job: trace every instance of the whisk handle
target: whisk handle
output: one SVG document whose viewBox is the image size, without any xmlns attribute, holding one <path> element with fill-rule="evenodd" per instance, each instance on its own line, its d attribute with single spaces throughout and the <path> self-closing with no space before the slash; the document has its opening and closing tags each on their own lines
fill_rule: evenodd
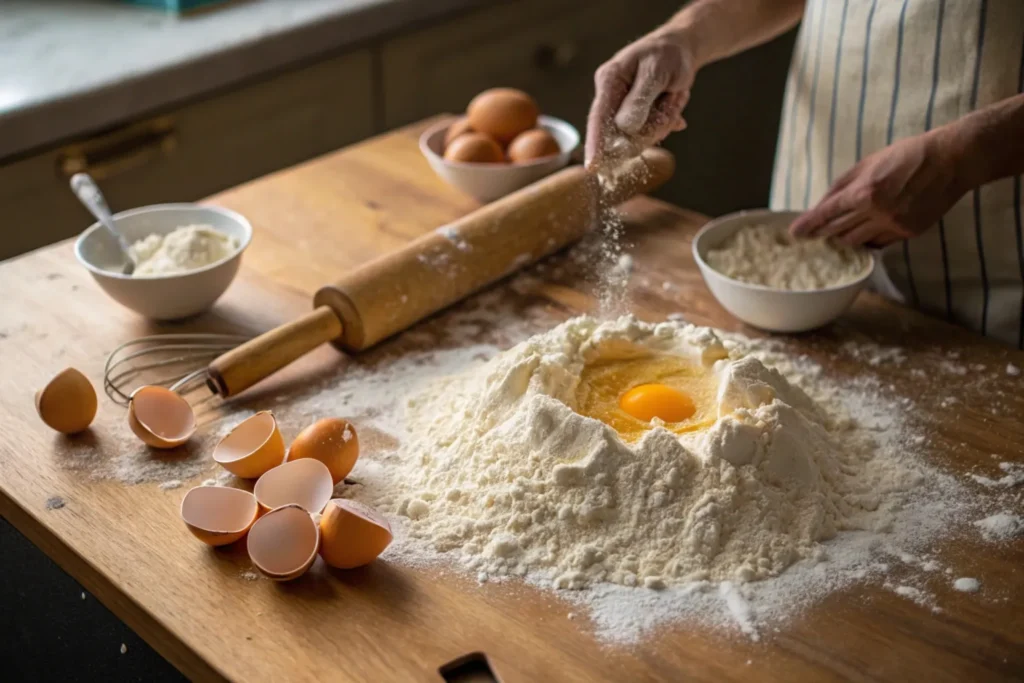
<svg viewBox="0 0 1024 683">
<path fill-rule="evenodd" d="M 278 327 L 223 354 L 210 363 L 207 370 L 211 389 L 224 398 L 234 396 L 309 352 L 318 346 L 341 336 L 343 329 L 341 320 L 329 306 L 320 306 L 309 313 L 289 323 Z"/>
</svg>

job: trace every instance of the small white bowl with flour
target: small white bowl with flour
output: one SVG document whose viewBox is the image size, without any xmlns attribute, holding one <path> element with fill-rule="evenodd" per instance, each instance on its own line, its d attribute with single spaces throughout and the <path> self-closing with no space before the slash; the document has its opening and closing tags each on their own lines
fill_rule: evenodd
<svg viewBox="0 0 1024 683">
<path fill-rule="evenodd" d="M 693 242 L 694 257 L 709 289 L 726 310 L 745 323 L 764 330 L 789 333 L 801 332 L 821 327 L 836 319 L 848 309 L 873 273 L 876 261 L 870 252 L 838 245 L 828 240 L 819 239 L 800 240 L 788 236 L 788 227 L 801 214 L 789 211 L 773 211 L 765 209 L 739 212 L 713 220 L 698 232 Z"/>
<path fill-rule="evenodd" d="M 189 317 L 209 309 L 231 284 L 239 268 L 242 253 L 252 240 L 251 224 L 238 213 L 219 207 L 181 203 L 152 205 L 121 212 L 113 216 L 115 227 L 124 235 L 140 262 L 133 276 L 121 273 L 122 259 L 117 241 L 97 222 L 81 233 L 75 244 L 76 257 L 110 297 L 147 318 L 158 320 L 173 320 Z"/>
</svg>

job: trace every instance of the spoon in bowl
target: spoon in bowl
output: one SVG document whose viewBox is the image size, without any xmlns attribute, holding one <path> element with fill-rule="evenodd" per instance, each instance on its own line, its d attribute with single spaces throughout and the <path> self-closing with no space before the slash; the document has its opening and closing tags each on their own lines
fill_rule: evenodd
<svg viewBox="0 0 1024 683">
<path fill-rule="evenodd" d="M 110 211 L 103 195 L 93 179 L 86 173 L 76 173 L 70 180 L 70 187 L 78 199 L 115 239 L 120 248 L 123 264 L 122 271 L 124 275 L 132 275 L 137 265 L 133 257 L 126 239 L 116 228 Z"/>
</svg>

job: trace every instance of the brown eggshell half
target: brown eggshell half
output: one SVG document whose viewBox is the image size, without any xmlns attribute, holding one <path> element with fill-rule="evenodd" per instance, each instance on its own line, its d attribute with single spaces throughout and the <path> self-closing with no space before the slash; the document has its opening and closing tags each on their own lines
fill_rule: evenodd
<svg viewBox="0 0 1024 683">
<path fill-rule="evenodd" d="M 128 420 L 130 428 L 140 439 L 151 447 L 165 449 L 176 447 L 186 442 L 196 430 L 195 416 L 188 402 L 178 394 L 159 386 L 143 386 L 133 392 L 128 409 Z"/>
<path fill-rule="evenodd" d="M 359 502 L 345 499 L 334 499 L 327 503 L 320 520 L 321 541 L 320 553 L 326 563 L 331 566 L 344 569 L 359 567 L 368 564 L 378 557 L 388 546 L 393 538 L 390 526 L 386 518 L 374 509 Z"/>
<path fill-rule="evenodd" d="M 319 513 L 332 495 L 334 484 L 327 466 L 315 459 L 301 459 L 287 462 L 268 471 L 258 479 L 254 487 L 254 495 L 262 508 L 270 510 L 287 505 L 298 505 L 310 513 Z"/>
<path fill-rule="evenodd" d="M 66 434 L 78 433 L 88 428 L 95 417 L 98 405 L 96 393 L 93 386 L 86 376 L 75 368 L 69 367 L 59 373 L 49 381 L 45 387 L 36 393 L 35 399 L 36 409 L 43 422 L 56 431 Z"/>
<path fill-rule="evenodd" d="M 237 425 L 218 443 L 213 452 L 213 460 L 238 477 L 250 479 L 258 478 L 284 461 L 285 453 L 285 445 L 276 420 L 270 411 L 262 411 L 248 418 Z"/>
<path fill-rule="evenodd" d="M 277 581 L 288 581 L 299 577 L 309 569 L 316 557 L 320 541 L 320 529 L 308 512 L 296 505 L 288 505 L 268 512 L 259 518 L 250 530 L 247 540 L 248 553 L 254 566 L 267 577 Z"/>
<path fill-rule="evenodd" d="M 303 429 L 292 443 L 287 456 L 288 461 L 295 461 L 308 458 L 318 460 L 328 467 L 334 484 L 341 482 L 352 470 L 358 458 L 359 452 L 359 442 L 356 430 L 348 421 L 338 418 L 324 418 Z"/>
<path fill-rule="evenodd" d="M 250 529 L 257 519 L 258 507 L 255 497 L 249 492 L 234 488 L 211 486 L 201 486 L 192 489 L 186 494 L 181 503 L 180 514 L 188 529 L 201 541 L 212 546 L 220 546 L 232 543 L 243 537 Z"/>
</svg>

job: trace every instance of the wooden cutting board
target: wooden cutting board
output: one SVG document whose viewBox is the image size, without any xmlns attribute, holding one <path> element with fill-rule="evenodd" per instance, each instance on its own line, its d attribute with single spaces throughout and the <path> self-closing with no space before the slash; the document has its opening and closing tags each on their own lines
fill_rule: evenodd
<svg viewBox="0 0 1024 683">
<path fill-rule="evenodd" d="M 585 616 L 548 593 L 518 585 L 478 585 L 472 578 L 383 562 L 352 572 L 317 571 L 288 586 L 241 578 L 248 565 L 242 548 L 213 552 L 194 541 L 177 518 L 184 490 L 94 481 L 57 456 L 62 437 L 45 429 L 33 411 L 32 394 L 54 371 L 75 365 L 99 383 L 104 356 L 117 344 L 142 334 L 186 329 L 263 331 L 307 310 L 314 290 L 340 273 L 473 209 L 476 204 L 435 178 L 418 152 L 415 139 L 427 121 L 230 190 L 209 200 L 247 214 L 256 229 L 241 275 L 213 312 L 184 325 L 155 327 L 109 301 L 74 260 L 67 242 L 0 264 L 0 508 L 5 516 L 187 675 L 198 680 L 441 681 L 440 666 L 469 653 L 484 652 L 503 681 L 950 680 L 1020 680 L 1024 671 L 1024 540 L 993 547 L 970 537 L 947 542 L 939 550 L 964 575 L 982 577 L 986 588 L 978 595 L 955 593 L 944 578 L 927 586 L 945 610 L 940 615 L 875 586 L 832 595 L 757 643 L 740 636 L 682 624 L 668 627 L 632 648 L 607 647 L 593 639 Z M 808 354 L 838 378 L 873 373 L 896 394 L 912 397 L 931 434 L 929 458 L 955 471 L 995 475 L 998 460 L 1024 461 L 1024 380 L 1003 373 L 1008 361 L 1024 367 L 1024 354 L 864 294 L 850 313 L 827 330 L 790 339 L 794 350 Z M 704 217 L 643 197 L 630 203 L 625 214 L 636 265 L 629 295 L 634 313 L 652 321 L 679 312 L 695 323 L 744 330 L 710 298 L 691 259 L 689 242 Z M 590 309 L 592 300 L 571 266 L 556 260 L 496 295 L 524 318 L 560 319 Z M 397 349 L 416 347 L 422 331 L 444 336 L 447 315 L 440 315 L 365 358 L 346 359 L 329 347 L 320 350 L 239 400 L 242 407 L 257 408 L 303 383 Z M 849 341 L 901 346 L 909 356 L 906 362 L 867 366 L 842 348 Z M 986 381 L 942 372 L 952 353 L 960 365 L 986 365 Z M 110 436 L 99 430 L 82 438 L 96 441 L 103 457 L 115 457 Z M 107 421 L 121 419 L 120 409 L 102 398 L 101 415 Z M 64 507 L 48 510 L 47 500 L 61 497 Z M 929 373 L 926 382 L 913 375 L 914 368 Z"/>
</svg>

